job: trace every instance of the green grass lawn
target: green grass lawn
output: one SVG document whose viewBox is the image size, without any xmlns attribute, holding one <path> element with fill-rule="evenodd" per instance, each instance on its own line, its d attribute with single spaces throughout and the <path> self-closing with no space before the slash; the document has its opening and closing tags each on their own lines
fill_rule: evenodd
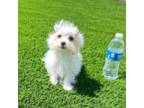
<svg viewBox="0 0 144 108">
<path fill-rule="evenodd" d="M 19 19 L 19 58 L 19 97 L 19 108 L 126 108 L 126 84 L 126 75 L 125 77 L 126 70 L 125 59 L 126 61 L 125 53 L 122 61 L 120 66 L 119 77 L 116 81 L 109 81 L 105 79 L 102 74 L 102 70 L 104 63 L 105 59 L 105 55 L 108 44 L 113 37 L 116 32 L 123 32 L 125 37 L 126 31 L 126 22 L 125 3 L 116 3 L 111 0 L 19 0 L 19 9 L 18 13 Z M 60 19 L 68 20 L 73 22 L 79 27 L 80 31 L 84 33 L 85 43 L 84 48 L 81 50 L 84 58 L 83 67 L 81 73 L 78 78 L 78 82 L 75 89 L 69 92 L 68 91 L 64 91 L 61 85 L 55 86 L 51 85 L 45 68 L 43 63 L 41 59 L 47 50 L 47 46 L 46 39 L 48 35 L 47 34 L 53 30 L 53 24 Z"/>
</svg>

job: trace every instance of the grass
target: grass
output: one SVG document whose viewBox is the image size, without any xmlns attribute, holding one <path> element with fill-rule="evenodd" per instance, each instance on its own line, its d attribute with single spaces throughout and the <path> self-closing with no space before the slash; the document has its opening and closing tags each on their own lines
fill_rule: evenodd
<svg viewBox="0 0 144 108">
<path fill-rule="evenodd" d="M 125 51 L 124 56 L 120 66 L 119 74 L 119 78 L 114 81 L 109 81 L 105 79 L 102 74 L 102 70 L 104 63 L 105 59 L 105 55 L 108 44 L 113 37 L 116 32 L 121 32 L 126 34 L 126 24 L 125 16 L 126 18 L 125 7 L 126 7 L 124 2 L 120 3 L 117 3 L 112 0 L 49 0 L 19 0 L 19 8 L 18 12 L 19 20 L 19 59 L 19 97 L 19 108 L 126 108 L 126 95 L 125 91 L 126 87 L 126 75 L 125 77 L 126 70 L 125 59 L 126 61 Z M 46 41 L 47 35 L 53 28 L 53 23 L 61 19 L 68 20 L 74 22 L 80 29 L 84 33 L 85 39 L 85 47 L 81 50 L 84 58 L 83 67 L 81 73 L 78 78 L 78 82 L 75 89 L 69 92 L 63 90 L 62 85 L 55 86 L 51 85 L 45 68 L 41 60 L 44 54 L 47 50 L 47 46 Z M 125 36 L 124 39 L 125 42 Z"/>
</svg>

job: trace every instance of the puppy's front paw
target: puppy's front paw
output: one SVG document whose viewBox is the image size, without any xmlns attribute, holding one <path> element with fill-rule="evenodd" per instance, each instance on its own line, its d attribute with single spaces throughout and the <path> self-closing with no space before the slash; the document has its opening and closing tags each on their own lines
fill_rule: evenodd
<svg viewBox="0 0 144 108">
<path fill-rule="evenodd" d="M 58 79 L 52 78 L 50 78 L 51 83 L 54 85 L 58 84 Z"/>
<path fill-rule="evenodd" d="M 64 85 L 63 88 L 68 91 L 72 90 L 73 88 L 73 86 L 71 85 Z"/>
</svg>

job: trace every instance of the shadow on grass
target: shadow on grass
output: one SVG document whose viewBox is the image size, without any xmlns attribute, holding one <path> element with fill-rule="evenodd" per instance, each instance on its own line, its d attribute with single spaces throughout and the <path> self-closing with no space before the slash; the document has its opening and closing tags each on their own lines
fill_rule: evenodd
<svg viewBox="0 0 144 108">
<path fill-rule="evenodd" d="M 83 95 L 89 96 L 90 97 L 94 97 L 95 96 L 95 92 L 101 91 L 100 90 L 102 86 L 102 84 L 98 81 L 94 79 L 89 78 L 87 74 L 87 72 L 85 66 L 82 66 L 82 68 L 81 72 L 77 78 L 77 82 L 75 86 L 77 87 L 75 88 L 78 94 Z"/>
<path fill-rule="evenodd" d="M 119 77 L 119 79 L 126 79 L 126 71 L 122 71 L 124 72 L 120 72 Z"/>
</svg>

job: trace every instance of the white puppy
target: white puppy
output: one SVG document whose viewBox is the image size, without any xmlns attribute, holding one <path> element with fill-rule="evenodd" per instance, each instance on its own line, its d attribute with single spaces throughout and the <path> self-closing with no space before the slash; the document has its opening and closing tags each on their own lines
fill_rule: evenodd
<svg viewBox="0 0 144 108">
<path fill-rule="evenodd" d="M 73 83 L 75 83 L 75 78 L 79 73 L 81 69 L 82 63 L 82 56 L 80 53 L 80 48 L 82 48 L 83 44 L 83 35 L 81 34 L 76 26 L 70 22 L 62 20 L 54 24 L 54 32 L 50 33 L 48 38 L 47 41 L 49 48 L 44 57 L 43 60 L 45 62 L 45 66 L 48 72 L 49 77 L 52 84 L 55 85 L 61 80 L 63 83 L 63 87 L 65 90 L 69 90 L 73 89 Z"/>
</svg>

